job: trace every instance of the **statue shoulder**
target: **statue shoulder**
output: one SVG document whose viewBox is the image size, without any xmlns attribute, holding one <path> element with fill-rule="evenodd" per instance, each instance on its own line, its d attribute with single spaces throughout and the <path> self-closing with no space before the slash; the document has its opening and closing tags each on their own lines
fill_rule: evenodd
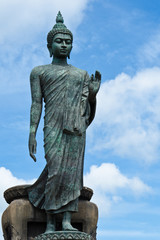
<svg viewBox="0 0 160 240">
<path fill-rule="evenodd" d="M 88 75 L 88 72 L 85 70 L 80 69 L 76 67 L 72 66 L 73 71 L 78 72 L 80 74 L 84 75 L 84 76 Z"/>
<path fill-rule="evenodd" d="M 37 66 L 33 68 L 30 74 L 30 78 L 31 80 L 37 78 L 42 74 L 43 74 L 43 72 L 51 65 L 47 64 L 49 65 L 43 65 Z"/>
</svg>

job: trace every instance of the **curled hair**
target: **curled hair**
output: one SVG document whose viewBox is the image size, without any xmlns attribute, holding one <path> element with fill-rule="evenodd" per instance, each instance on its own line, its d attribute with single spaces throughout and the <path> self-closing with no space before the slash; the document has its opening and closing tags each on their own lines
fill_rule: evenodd
<svg viewBox="0 0 160 240">
<path fill-rule="evenodd" d="M 56 28 L 58 29 L 53 29 L 48 33 L 47 38 L 47 47 L 50 48 L 52 47 L 52 44 L 54 36 L 59 33 L 65 34 L 69 34 L 71 37 L 72 42 L 73 40 L 73 36 L 70 30 L 66 29 L 58 28 L 60 29 Z"/>
<path fill-rule="evenodd" d="M 65 34 L 69 34 L 71 37 L 72 42 L 73 40 L 73 36 L 70 30 L 68 29 L 67 28 L 64 24 L 64 22 L 61 12 L 59 11 L 56 18 L 56 23 L 50 32 L 48 33 L 47 38 L 47 47 L 50 48 L 52 47 L 53 38 L 56 34 L 60 33 Z"/>
</svg>

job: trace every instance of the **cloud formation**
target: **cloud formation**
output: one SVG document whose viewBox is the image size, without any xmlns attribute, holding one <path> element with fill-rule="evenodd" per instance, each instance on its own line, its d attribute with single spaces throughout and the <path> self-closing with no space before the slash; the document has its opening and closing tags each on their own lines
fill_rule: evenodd
<svg viewBox="0 0 160 240">
<path fill-rule="evenodd" d="M 160 103 L 160 68 L 156 67 L 142 70 L 132 77 L 124 73 L 120 74 L 113 80 L 107 81 L 102 84 L 98 97 L 98 101 L 97 112 L 94 124 L 88 132 L 92 139 L 96 139 L 92 145 L 94 145 L 94 150 L 110 150 L 114 155 L 128 159 L 133 159 L 145 163 L 150 164 L 157 161 L 159 159 L 160 139 L 159 128 L 160 118 L 160 113 L 159 109 Z"/>
<path fill-rule="evenodd" d="M 126 194 L 130 194 L 133 196 L 141 196 L 147 193 L 153 192 L 151 188 L 145 184 L 137 177 L 129 178 L 122 174 L 119 170 L 114 164 L 109 163 L 107 164 L 105 163 L 100 166 L 93 166 L 90 168 L 90 172 L 85 175 L 84 178 L 85 185 L 94 189 L 95 194 L 93 200 L 98 205 L 101 216 L 105 215 L 105 216 L 111 213 L 111 208 L 115 205 L 121 204 L 123 202 L 123 198 Z M 3 192 L 10 187 L 17 186 L 15 185 L 29 184 L 34 183 L 35 179 L 27 181 L 23 179 L 19 179 L 14 176 L 11 171 L 1 166 L 0 171 L 0 180 L 1 178 L 0 187 L 0 193 L 1 191 L 0 200 L 0 214 L 1 216 L 7 205 L 3 197 Z"/>
<path fill-rule="evenodd" d="M 105 215 L 103 216 L 110 214 L 111 210 L 111 207 L 113 207 L 113 205 L 117 205 L 123 201 L 124 201 L 127 195 L 131 195 L 133 197 L 141 197 L 146 194 L 152 193 L 152 189 L 147 185 L 140 179 L 137 177 L 129 178 L 121 173 L 119 169 L 117 168 L 115 164 L 108 163 L 104 163 L 99 166 L 99 167 L 95 165 L 90 167 L 90 172 L 85 175 L 84 178 L 85 185 L 94 189 L 94 193 L 93 200 L 99 206 L 100 216 Z"/>
<path fill-rule="evenodd" d="M 139 64 L 141 64 L 141 66 L 148 64 L 155 64 L 156 61 L 158 66 L 159 65 L 160 57 L 160 47 L 159 49 L 160 43 L 160 33 L 159 28 L 158 26 L 158 31 L 154 31 L 156 32 L 152 35 L 151 36 L 146 43 L 142 46 L 140 48 L 137 55 L 138 55 Z"/>
<path fill-rule="evenodd" d="M 13 1 L 7 0 L 0 2 L 0 23 L 1 31 L 0 42 L 3 43 L 10 38 L 11 41 L 16 40 L 23 40 L 23 43 L 27 42 L 33 38 L 35 34 L 42 31 L 46 27 L 49 31 L 48 26 L 53 27 L 53 24 L 55 24 L 55 17 L 58 11 L 61 11 L 65 19 L 65 23 L 70 26 L 74 29 L 79 25 L 81 21 L 83 16 L 83 12 L 87 5 L 89 1 L 87 0 L 76 0 L 78 1 L 70 0 L 67 1 L 63 0 L 55 1 L 57 0 L 45 0 L 47 1 L 39 0 L 34 1 L 30 0 L 26 1 L 17 0 Z"/>
<path fill-rule="evenodd" d="M 4 191 L 9 188 L 17 185 L 30 184 L 34 182 L 35 180 L 35 179 L 27 181 L 23 179 L 19 179 L 14 176 L 13 175 L 10 170 L 7 169 L 3 167 L 0 167 L 0 180 L 1 178 L 0 183 L 0 216 L 2 216 L 2 214 L 8 205 L 5 201 L 4 197 L 3 196 Z M 0 239 L 2 239 L 2 230 L 0 227 Z"/>
<path fill-rule="evenodd" d="M 0 194 L 1 192 L 0 199 L 0 211 L 1 213 L 3 209 L 4 211 L 4 207 L 8 205 L 6 204 L 4 199 L 3 196 L 4 191 L 9 188 L 17 185 L 30 184 L 34 182 L 35 180 L 35 179 L 27 181 L 23 179 L 19 179 L 14 176 L 13 175 L 10 170 L 7 169 L 3 167 L 0 167 L 0 180 L 1 178 L 0 185 Z"/>
<path fill-rule="evenodd" d="M 5 94 L 19 92 L 25 92 L 29 85 L 28 80 L 32 68 L 38 65 L 47 64 L 46 58 L 49 64 L 50 62 L 49 54 L 46 45 L 46 38 L 47 34 L 52 28 L 55 23 L 56 16 L 59 10 L 62 12 L 66 26 L 74 32 L 83 19 L 84 11 L 88 4 L 89 0 L 67 0 L 69 1 L 62 0 L 56 1 L 58 0 L 37 0 L 33 1 L 31 0 L 25 1 L 17 0 L 13 1 L 8 0 L 0 2 L 0 27 L 1 31 L 0 38 L 0 50 L 1 54 L 0 59 L 1 63 L 0 70 L 0 75 L 4 77 L 1 83 L 1 94 Z"/>
</svg>

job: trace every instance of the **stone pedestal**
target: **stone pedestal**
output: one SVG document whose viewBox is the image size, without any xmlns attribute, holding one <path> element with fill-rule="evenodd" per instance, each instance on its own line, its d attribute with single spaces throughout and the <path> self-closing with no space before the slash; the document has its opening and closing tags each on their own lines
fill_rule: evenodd
<svg viewBox="0 0 160 240">
<path fill-rule="evenodd" d="M 42 234 L 36 237 L 35 236 L 35 240 L 63 240 L 61 239 L 66 240 L 91 240 L 91 237 L 87 234 L 86 233 L 77 231 L 78 232 L 68 231 L 64 232 L 60 231 L 56 231 L 55 233 L 49 234 Z"/>
<path fill-rule="evenodd" d="M 45 211 L 36 208 L 31 204 L 27 198 L 27 193 L 26 189 L 28 186 L 21 185 L 23 186 L 18 186 L 7 190 L 4 195 L 6 200 L 10 204 L 4 212 L 2 216 L 2 225 L 4 237 L 5 240 L 34 240 L 37 235 L 44 233 L 46 226 L 46 215 Z M 79 201 L 79 212 L 72 214 L 72 225 L 76 228 L 81 232 L 87 233 L 88 235 L 78 238 L 77 234 L 75 239 L 92 240 L 96 240 L 96 232 L 98 217 L 98 211 L 97 206 L 93 203 L 89 201 L 93 193 L 91 189 L 87 188 L 83 188 Z M 59 231 L 59 235 L 53 236 L 56 238 L 45 238 L 48 239 L 61 239 L 55 236 L 60 236 L 61 232 L 61 224 L 62 218 L 61 214 L 57 214 L 56 221 L 56 226 L 57 234 Z M 89 234 L 92 237 L 90 238 L 86 239 Z M 69 239 L 74 239 L 71 234 Z M 66 238 L 60 238 L 63 239 L 68 239 Z"/>
</svg>

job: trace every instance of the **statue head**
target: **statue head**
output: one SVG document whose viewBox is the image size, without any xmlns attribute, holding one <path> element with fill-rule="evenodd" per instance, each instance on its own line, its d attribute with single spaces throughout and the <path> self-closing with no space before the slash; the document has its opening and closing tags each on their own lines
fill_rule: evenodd
<svg viewBox="0 0 160 240">
<path fill-rule="evenodd" d="M 64 21 L 60 11 L 59 11 L 56 18 L 56 24 L 53 26 L 52 30 L 48 33 L 47 38 L 47 46 L 50 53 L 50 57 L 52 57 L 54 54 L 54 47 L 53 40 L 55 40 L 57 36 L 59 40 L 59 36 L 63 37 L 62 38 L 70 40 L 71 44 L 71 46 L 70 50 L 68 54 L 68 58 L 70 58 L 70 55 L 69 55 L 72 48 L 73 37 L 72 32 L 68 29 L 67 28 L 64 24 Z M 67 37 L 68 35 L 68 39 Z"/>
</svg>

